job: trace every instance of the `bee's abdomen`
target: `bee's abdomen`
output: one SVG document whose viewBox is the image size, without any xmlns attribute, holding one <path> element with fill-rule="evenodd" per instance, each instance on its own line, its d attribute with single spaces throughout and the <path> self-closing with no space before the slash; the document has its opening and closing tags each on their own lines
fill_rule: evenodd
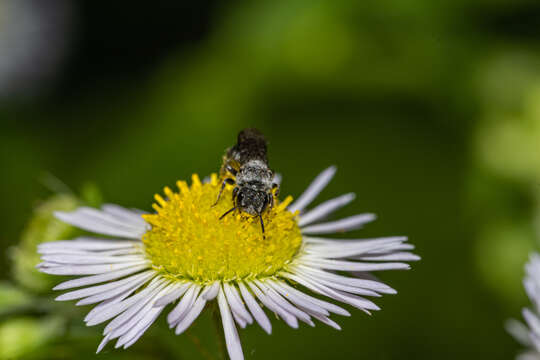
<svg viewBox="0 0 540 360">
<path fill-rule="evenodd" d="M 230 157 L 232 157 L 241 164 L 244 164 L 251 160 L 259 160 L 267 164 L 267 145 L 266 140 L 262 134 L 256 129 L 245 129 L 238 134 L 237 144 L 229 150 Z"/>
</svg>

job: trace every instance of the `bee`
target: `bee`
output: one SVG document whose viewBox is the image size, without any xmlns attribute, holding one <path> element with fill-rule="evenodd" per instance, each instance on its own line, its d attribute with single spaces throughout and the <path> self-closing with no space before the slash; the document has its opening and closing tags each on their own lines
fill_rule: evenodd
<svg viewBox="0 0 540 360">
<path fill-rule="evenodd" d="M 274 203 L 274 194 L 277 196 L 279 189 L 278 184 L 273 182 L 274 176 L 274 172 L 268 167 L 267 150 L 267 143 L 263 134 L 256 129 L 250 128 L 241 131 L 237 137 L 237 143 L 228 149 L 223 157 L 223 162 L 220 171 L 220 175 L 223 180 L 217 199 L 214 206 L 218 203 L 226 185 L 235 185 L 232 193 L 233 207 L 222 215 L 221 214 L 220 220 L 228 214 L 236 210 L 244 212 L 259 218 L 263 235 L 264 237 L 264 225 L 262 214 L 268 209 L 273 207 Z"/>
</svg>

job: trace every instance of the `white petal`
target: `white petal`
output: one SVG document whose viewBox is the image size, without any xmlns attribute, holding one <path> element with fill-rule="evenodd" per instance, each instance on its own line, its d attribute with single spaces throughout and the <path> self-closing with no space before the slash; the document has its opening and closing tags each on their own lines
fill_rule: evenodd
<svg viewBox="0 0 540 360">
<path fill-rule="evenodd" d="M 140 338 L 149 327 L 155 320 L 163 310 L 163 307 L 158 307 L 158 308 L 149 306 L 149 307 L 144 309 L 147 311 L 142 312 L 140 316 L 140 320 L 134 323 L 132 327 L 124 334 L 120 337 L 115 345 L 115 349 L 123 346 L 126 348 L 131 345 L 139 338 Z"/>
<path fill-rule="evenodd" d="M 108 320 L 118 315 L 133 306 L 134 308 L 141 300 L 144 301 L 150 299 L 154 294 L 165 286 L 165 279 L 155 278 L 149 285 L 136 294 L 122 301 L 116 302 L 101 306 L 96 307 L 89 312 L 85 319 L 87 326 L 92 326 Z M 126 321 L 129 314 L 127 314 L 125 319 Z M 131 310 L 132 312 L 136 312 L 138 310 Z M 116 322 L 121 322 L 121 319 Z"/>
<path fill-rule="evenodd" d="M 315 315 L 328 316 L 331 314 L 327 310 L 304 299 L 300 297 L 295 294 L 288 291 L 284 288 L 280 286 L 277 282 L 270 280 L 269 279 L 266 283 L 275 290 L 288 300 L 294 304 L 300 309 L 305 310 L 308 314 Z"/>
<path fill-rule="evenodd" d="M 116 236 L 135 239 L 139 239 L 147 230 L 147 228 L 142 226 L 135 226 L 132 224 L 120 221 L 115 217 L 110 214 L 94 209 L 85 207 L 81 207 L 70 213 L 62 212 L 54 212 L 55 216 L 60 220 L 69 224 L 91 232 L 112 236 Z"/>
<path fill-rule="evenodd" d="M 204 308 L 207 302 L 205 298 L 201 296 L 199 296 L 184 317 L 179 321 L 177 326 L 175 330 L 175 334 L 179 335 L 185 331 L 197 318 L 201 312 Z"/>
<path fill-rule="evenodd" d="M 135 281 L 130 282 L 123 285 L 110 290 L 86 297 L 80 300 L 76 304 L 77 306 L 93 304 L 105 300 L 109 299 L 124 292 L 130 290 L 134 291 L 143 285 L 157 274 L 153 271 L 141 278 Z"/>
<path fill-rule="evenodd" d="M 129 292 L 125 292 L 123 293 L 118 295 L 112 298 L 106 300 L 102 302 L 97 305 L 85 316 L 84 321 L 88 327 L 92 325 L 88 325 L 88 321 L 90 321 L 92 317 L 101 312 L 102 310 L 107 309 L 107 307 L 120 302 L 122 301 L 132 293 Z"/>
<path fill-rule="evenodd" d="M 385 252 L 396 250 L 397 251 L 407 239 L 406 237 L 390 237 L 370 239 L 350 239 L 344 240 L 304 237 L 303 239 L 306 244 L 305 249 L 306 253 L 321 256 L 325 258 L 341 258 L 355 256 L 359 256 L 365 254 L 380 253 L 381 250 Z"/>
<path fill-rule="evenodd" d="M 175 326 L 185 315 L 191 308 L 201 288 L 198 284 L 192 284 L 180 301 L 172 311 L 167 315 L 167 320 L 170 326 L 171 327 Z"/>
<path fill-rule="evenodd" d="M 373 274 L 369 272 L 350 272 L 350 275 L 354 276 L 354 277 L 359 279 L 373 281 L 384 285 L 380 279 L 376 276 Z M 322 271 L 324 270 L 319 270 Z"/>
<path fill-rule="evenodd" d="M 537 357 L 540 353 L 540 337 L 537 335 L 533 333 L 531 333 L 530 336 L 532 342 L 534 346 L 534 349 Z"/>
<path fill-rule="evenodd" d="M 292 274 L 287 273 L 283 273 L 282 275 L 305 286 L 306 287 L 315 292 L 329 297 L 342 302 L 346 303 L 366 312 L 369 314 L 369 310 L 379 310 L 379 308 L 372 302 L 366 299 L 361 298 L 353 295 L 347 295 L 337 290 L 333 290 L 322 284 L 313 281 L 304 277 Z"/>
<path fill-rule="evenodd" d="M 312 182 L 304 192 L 294 203 L 289 206 L 289 210 L 294 213 L 296 211 L 302 212 L 305 207 L 309 205 L 326 186 L 335 174 L 336 170 L 336 166 L 330 166 L 318 175 Z"/>
<path fill-rule="evenodd" d="M 394 249 L 397 250 L 411 250 L 415 249 L 415 246 L 413 244 L 409 244 L 408 243 L 404 244 L 401 244 L 395 247 Z"/>
<path fill-rule="evenodd" d="M 146 265 L 139 265 L 115 271 L 104 273 L 104 274 L 88 276 L 66 281 L 59 284 L 52 289 L 54 290 L 61 290 L 95 284 L 124 277 L 140 271 L 149 267 Z"/>
<path fill-rule="evenodd" d="M 187 291 L 190 286 L 190 283 L 177 283 L 179 284 L 174 284 L 170 292 L 166 294 L 160 298 L 155 302 L 155 306 L 160 307 L 160 306 L 164 306 L 175 301 L 180 297 Z"/>
<path fill-rule="evenodd" d="M 540 336 L 537 334 L 533 332 L 530 332 L 529 335 L 530 340 L 533 345 L 533 348 L 538 356 L 539 352 L 540 354 Z"/>
<path fill-rule="evenodd" d="M 324 285 L 329 287 L 333 289 L 344 291 L 350 293 L 359 295 L 368 296 L 378 297 L 380 296 L 377 292 L 359 287 L 348 285 L 341 284 L 337 282 L 330 281 L 320 277 L 318 277 L 310 273 L 303 271 L 299 268 L 296 268 L 295 273 L 307 278 L 313 281 Z"/>
<path fill-rule="evenodd" d="M 529 327 L 534 333 L 539 334 L 540 334 L 540 320 L 537 315 L 533 313 L 533 312 L 526 308 L 522 310 L 522 314 L 527 323 Z"/>
<path fill-rule="evenodd" d="M 305 235 L 304 237 L 303 235 L 303 242 L 307 244 L 328 245 L 334 246 L 336 245 L 336 241 L 341 241 L 339 240 L 335 239 L 325 238 L 314 237 Z M 347 241 L 353 241 L 355 240 L 351 240 L 347 239 Z M 346 241 L 344 240 L 340 240 L 342 241 Z"/>
<path fill-rule="evenodd" d="M 373 249 L 364 253 L 356 255 L 349 255 L 348 257 L 353 259 L 357 259 L 363 257 L 376 257 L 380 256 L 380 257 L 398 253 L 400 252 L 400 247 L 404 244 L 400 243 L 393 243 L 391 244 L 387 244 L 382 246 L 378 248 Z"/>
<path fill-rule="evenodd" d="M 320 321 L 327 325 L 328 325 L 334 328 L 334 329 L 341 330 L 341 327 L 337 323 L 330 319 L 324 316 L 320 316 L 314 315 L 315 318 Z"/>
<path fill-rule="evenodd" d="M 240 341 L 237 331 L 232 318 L 226 298 L 224 293 L 221 287 L 218 294 L 218 303 L 222 320 L 223 327 L 224 331 L 226 344 L 229 356 L 231 360 L 243 360 L 244 358 Z"/>
<path fill-rule="evenodd" d="M 50 269 L 54 267 L 60 267 L 64 265 L 60 264 L 45 262 L 41 262 L 36 265 L 35 268 L 40 271 L 44 269 Z"/>
<path fill-rule="evenodd" d="M 282 287 L 281 287 L 275 282 L 270 280 L 266 282 L 270 286 L 291 302 L 300 308 L 312 315 L 328 316 L 329 312 L 325 309 L 316 305 L 311 302 L 299 297 L 295 294 L 288 291 Z"/>
<path fill-rule="evenodd" d="M 539 292 L 539 287 L 536 282 L 534 278 L 530 275 L 530 270 L 528 274 L 528 275 L 523 281 L 523 285 L 528 296 L 538 310 L 539 301 L 540 299 Z"/>
<path fill-rule="evenodd" d="M 291 271 L 292 270 L 300 269 L 309 274 L 321 279 L 324 279 L 331 282 L 336 283 L 369 289 L 373 290 L 380 293 L 393 294 L 397 293 L 394 289 L 383 283 L 379 281 L 366 279 L 360 279 L 352 277 L 348 277 L 340 275 L 316 268 L 300 265 L 296 267 L 291 267 Z"/>
<path fill-rule="evenodd" d="M 282 174 L 278 173 L 275 173 L 272 182 L 278 185 L 280 185 L 282 181 Z"/>
<path fill-rule="evenodd" d="M 322 219 L 338 209 L 346 205 L 355 199 L 355 193 L 349 193 L 338 197 L 324 202 L 313 209 L 301 215 L 298 224 L 301 227 Z"/>
<path fill-rule="evenodd" d="M 126 285 L 134 284 L 144 279 L 146 280 L 153 276 L 157 272 L 150 270 L 139 274 L 135 275 L 119 280 L 101 285 L 98 285 L 77 290 L 68 292 L 59 296 L 54 300 L 59 301 L 65 301 L 83 298 L 89 296 L 101 293 Z"/>
<path fill-rule="evenodd" d="M 290 327 L 294 328 L 298 328 L 298 322 L 296 317 L 287 311 L 277 304 L 268 296 L 261 291 L 254 283 L 250 281 L 251 282 L 246 282 L 255 295 L 267 308 L 275 313 L 281 317 Z"/>
<path fill-rule="evenodd" d="M 48 274 L 59 275 L 89 275 L 100 274 L 114 271 L 131 267 L 141 265 L 149 265 L 151 261 L 145 260 L 118 264 L 87 265 L 71 265 L 48 267 L 40 268 L 40 271 Z"/>
<path fill-rule="evenodd" d="M 106 213 L 111 214 L 119 220 L 132 225 L 135 226 L 149 228 L 148 224 L 144 220 L 141 215 L 141 213 L 145 213 L 142 210 L 134 211 L 115 204 L 104 204 L 101 209 Z"/>
<path fill-rule="evenodd" d="M 120 338 L 115 347 L 119 347 L 130 341 L 137 332 L 144 327 L 141 323 L 144 321 L 148 321 L 150 317 L 149 313 L 153 313 L 156 311 L 161 311 L 164 307 L 158 308 L 153 306 L 156 298 L 162 295 L 163 287 L 163 283 L 162 286 L 154 291 L 143 303 L 143 305 L 138 307 L 137 311 L 131 311 L 130 317 L 125 321 L 113 328 L 108 326 L 105 328 L 104 335 L 110 334 L 110 339 Z M 123 314 L 121 316 L 128 312 L 131 308 Z M 135 327 L 138 330 L 134 330 Z M 114 319 L 115 321 L 118 317 Z"/>
<path fill-rule="evenodd" d="M 154 313 L 151 318 L 147 323 L 145 327 L 140 330 L 139 331 L 132 339 L 128 341 L 124 344 L 123 349 L 126 349 L 135 343 L 148 329 L 157 318 L 160 314 L 162 312 L 163 308 L 162 308 L 158 310 L 160 311 L 154 311 Z"/>
<path fill-rule="evenodd" d="M 526 264 L 525 268 L 527 275 L 524 281 L 524 286 L 526 291 L 537 312 L 540 307 L 540 256 L 536 253 L 531 254 L 529 262 Z"/>
<path fill-rule="evenodd" d="M 392 253 L 396 253 L 405 250 L 410 250 L 414 249 L 414 246 L 410 244 L 402 243 L 399 243 L 395 244 L 389 244 L 386 246 L 370 251 L 370 255 L 382 255 Z"/>
<path fill-rule="evenodd" d="M 234 286 L 224 282 L 223 285 L 224 291 L 227 298 L 227 301 L 230 307 L 233 312 L 233 315 L 236 314 L 242 318 L 246 322 L 250 324 L 254 321 L 251 316 L 244 306 L 236 290 Z"/>
<path fill-rule="evenodd" d="M 131 291 L 126 291 L 124 292 L 104 301 L 98 304 L 85 316 L 84 321 L 86 323 L 96 314 L 100 313 L 104 310 L 106 309 L 113 304 L 119 303 L 129 296 L 131 293 Z"/>
<path fill-rule="evenodd" d="M 38 251 L 44 250 L 67 250 L 71 249 L 76 250 L 90 250 L 94 251 L 105 250 L 109 250 L 134 247 L 140 245 L 140 241 L 117 239 L 104 239 L 89 237 L 79 237 L 72 240 L 63 240 L 38 244 Z"/>
<path fill-rule="evenodd" d="M 347 261 L 332 260 L 320 259 L 308 259 L 305 257 L 298 262 L 312 267 L 326 269 L 330 270 L 353 271 L 371 271 L 394 270 L 406 270 L 410 269 L 410 265 L 406 263 L 367 263 Z"/>
<path fill-rule="evenodd" d="M 201 295 L 202 296 L 208 301 L 212 300 L 217 296 L 219 289 L 220 285 L 220 281 L 216 281 L 211 285 L 207 285 L 203 291 Z"/>
<path fill-rule="evenodd" d="M 85 250 L 70 249 L 52 248 L 41 248 L 38 244 L 37 253 L 44 255 L 59 254 L 77 254 L 81 255 L 86 254 L 93 254 L 93 252 Z"/>
<path fill-rule="evenodd" d="M 125 348 L 134 343 L 144 333 L 160 314 L 165 307 L 154 307 L 155 300 L 160 297 L 170 289 L 168 288 L 163 289 L 153 296 L 149 303 L 137 314 L 129 321 L 131 326 L 125 325 L 129 330 L 123 333 L 115 346 L 117 348 L 126 344 Z M 115 332 L 111 333 L 111 338 L 116 338 Z"/>
<path fill-rule="evenodd" d="M 241 317 L 234 311 L 231 308 L 231 312 L 234 319 L 237 324 L 243 329 L 247 326 L 247 324 L 245 320 Z"/>
<path fill-rule="evenodd" d="M 298 318 L 298 319 L 307 323 L 312 323 L 310 316 L 303 311 L 297 308 L 283 298 L 281 295 L 271 288 L 269 288 L 264 282 L 257 280 L 253 280 L 261 290 L 274 301 L 274 303 L 289 313 Z"/>
<path fill-rule="evenodd" d="M 313 297 L 298 290 L 285 283 L 284 281 L 274 281 L 275 284 L 282 288 L 290 293 L 294 294 L 298 297 L 303 299 L 330 312 L 340 315 L 345 316 L 350 316 L 350 313 L 346 310 L 332 303 Z"/>
<path fill-rule="evenodd" d="M 85 217 L 86 219 L 91 220 L 89 219 L 97 220 L 104 223 L 113 225 L 122 228 L 129 229 L 133 226 L 130 223 L 112 214 L 95 208 L 83 206 L 78 208 L 74 211 L 66 214 L 77 214 L 81 218 Z"/>
<path fill-rule="evenodd" d="M 91 255 L 110 256 L 127 255 L 140 254 L 144 254 L 140 246 L 133 246 L 131 247 L 101 251 L 86 250 L 68 249 L 53 248 L 47 249 L 39 249 L 38 253 L 45 255 Z"/>
<path fill-rule="evenodd" d="M 529 337 L 529 329 L 521 322 L 514 319 L 510 319 L 505 323 L 505 327 L 506 331 L 512 335 L 517 341 L 523 345 L 528 347 L 532 345 L 531 341 Z"/>
<path fill-rule="evenodd" d="M 239 282 L 238 285 L 241 293 L 246 305 L 250 311 L 254 318 L 264 331 L 271 335 L 272 327 L 271 323 L 268 318 L 264 312 L 245 285 L 241 282 Z"/>
<path fill-rule="evenodd" d="M 527 352 L 519 354 L 520 355 L 516 356 L 516 360 L 539 360 L 540 358 L 540 357 L 537 351 L 527 351 Z"/>
<path fill-rule="evenodd" d="M 100 320 L 106 317 L 110 319 L 110 315 L 114 316 L 115 313 L 121 315 L 116 316 L 112 321 L 108 323 L 103 332 L 105 335 L 109 334 L 113 334 L 115 330 L 122 328 L 126 329 L 130 322 L 145 306 L 149 304 L 152 300 L 161 290 L 167 286 L 167 280 L 160 278 L 153 283 L 150 283 L 147 287 L 140 292 L 125 300 L 122 305 L 116 305 L 107 310 L 108 314 L 105 314 L 99 319 L 92 320 L 92 323 L 96 323 Z"/>
<path fill-rule="evenodd" d="M 105 264 L 122 263 L 145 260 L 145 258 L 143 254 L 137 255 L 111 256 L 106 256 L 99 254 L 86 255 L 64 254 L 58 254 L 56 255 L 44 255 L 41 257 L 43 261 L 49 262 L 53 262 L 61 264 L 75 264 L 79 265 L 94 264 Z"/>
<path fill-rule="evenodd" d="M 334 221 L 312 225 L 301 228 L 302 234 L 321 234 L 341 232 L 349 231 L 354 230 L 361 228 L 365 224 L 374 221 L 377 217 L 373 214 L 361 214 Z"/>
<path fill-rule="evenodd" d="M 347 293 L 340 290 L 334 289 L 324 285 L 325 284 L 316 283 L 316 285 L 322 287 L 324 291 L 325 291 L 331 295 L 338 294 L 341 296 L 341 301 L 342 301 L 358 308 L 365 311 L 369 314 L 369 310 L 373 310 L 377 311 L 381 308 L 371 301 L 363 297 Z"/>
<path fill-rule="evenodd" d="M 97 349 L 96 354 L 97 354 L 102 351 L 102 350 L 110 340 L 109 336 L 105 336 L 100 343 Z"/>
<path fill-rule="evenodd" d="M 398 253 L 393 253 L 382 255 L 367 255 L 356 257 L 354 259 L 366 261 L 398 261 L 402 262 L 406 261 L 410 262 L 411 261 L 417 261 L 421 259 L 418 255 L 413 254 L 409 252 L 396 252 Z"/>
</svg>

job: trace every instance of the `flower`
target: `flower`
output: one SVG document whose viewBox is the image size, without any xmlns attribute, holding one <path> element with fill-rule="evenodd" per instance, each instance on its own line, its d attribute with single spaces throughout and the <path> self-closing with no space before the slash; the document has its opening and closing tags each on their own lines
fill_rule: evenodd
<svg viewBox="0 0 540 360">
<path fill-rule="evenodd" d="M 507 331 L 519 342 L 530 349 L 516 357 L 519 360 L 540 360 L 540 320 L 539 316 L 540 312 L 540 257 L 537 253 L 533 253 L 525 267 L 526 275 L 524 279 L 524 287 L 529 298 L 533 304 L 533 309 L 525 308 L 522 310 L 522 314 L 528 326 L 514 319 L 508 321 L 506 325 Z"/>
<path fill-rule="evenodd" d="M 396 292 L 376 279 L 368 272 L 395 269 L 410 269 L 405 262 L 419 260 L 417 256 L 408 251 L 414 248 L 402 237 L 355 240 L 339 240 L 312 236 L 354 230 L 375 219 L 373 214 L 363 214 L 328 222 L 316 223 L 353 200 L 355 194 L 347 194 L 325 202 L 308 211 L 304 211 L 335 175 L 335 166 L 321 172 L 294 204 L 291 197 L 277 203 L 263 215 L 266 228 L 263 238 L 258 219 L 240 213 L 220 219 L 220 215 L 231 207 L 231 189 L 227 189 L 217 206 L 212 206 L 221 185 L 215 173 L 204 184 L 193 174 L 191 187 L 184 181 L 176 182 L 180 191 L 176 193 L 166 187 L 164 191 L 166 198 L 156 194 L 155 213 L 148 214 L 114 205 L 104 205 L 101 210 L 82 207 L 71 213 L 60 212 L 56 214 L 59 219 L 88 231 L 113 237 L 115 239 L 83 237 L 72 240 L 40 244 L 39 249 L 43 262 L 37 266 L 41 271 L 51 274 L 85 276 L 58 284 L 54 290 L 78 288 L 57 297 L 59 301 L 80 299 L 76 305 L 99 304 L 84 318 L 88 327 L 108 321 L 98 352 L 111 340 L 117 339 L 116 347 L 130 347 L 143 334 L 169 303 L 177 302 L 167 317 L 168 324 L 179 334 L 186 330 L 196 319 L 209 301 L 217 298 L 228 352 L 231 359 L 244 359 L 235 323 L 243 328 L 255 321 L 270 335 L 272 326 L 262 307 L 264 306 L 295 329 L 299 320 L 314 327 L 313 318 L 339 330 L 340 326 L 328 317 L 332 313 L 350 317 L 349 311 L 314 295 L 321 295 L 355 307 L 367 313 L 380 308 L 367 298 Z"/>
</svg>

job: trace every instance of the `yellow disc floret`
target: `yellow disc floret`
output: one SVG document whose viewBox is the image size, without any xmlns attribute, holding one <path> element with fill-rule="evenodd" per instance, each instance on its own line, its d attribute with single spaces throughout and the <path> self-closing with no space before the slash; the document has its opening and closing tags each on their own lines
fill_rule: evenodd
<svg viewBox="0 0 540 360">
<path fill-rule="evenodd" d="M 177 185 L 180 190 L 177 194 L 167 187 L 164 190 L 166 200 L 159 195 L 154 196 L 157 202 L 153 206 L 157 213 L 142 216 L 153 227 L 142 237 L 146 252 L 154 267 L 167 275 L 205 283 L 216 280 L 231 280 L 271 276 L 286 266 L 293 258 L 300 248 L 302 241 L 301 234 L 295 216 L 286 209 L 292 198 L 287 199 L 264 212 L 265 236 L 262 235 L 259 219 L 245 213 L 234 212 L 220 220 L 220 216 L 232 207 L 231 187 L 226 188 L 217 204 L 213 206 L 221 185 L 214 173 L 209 183 L 202 184 L 197 175 L 193 175 L 191 187 L 185 181 L 178 181 Z"/>
</svg>

